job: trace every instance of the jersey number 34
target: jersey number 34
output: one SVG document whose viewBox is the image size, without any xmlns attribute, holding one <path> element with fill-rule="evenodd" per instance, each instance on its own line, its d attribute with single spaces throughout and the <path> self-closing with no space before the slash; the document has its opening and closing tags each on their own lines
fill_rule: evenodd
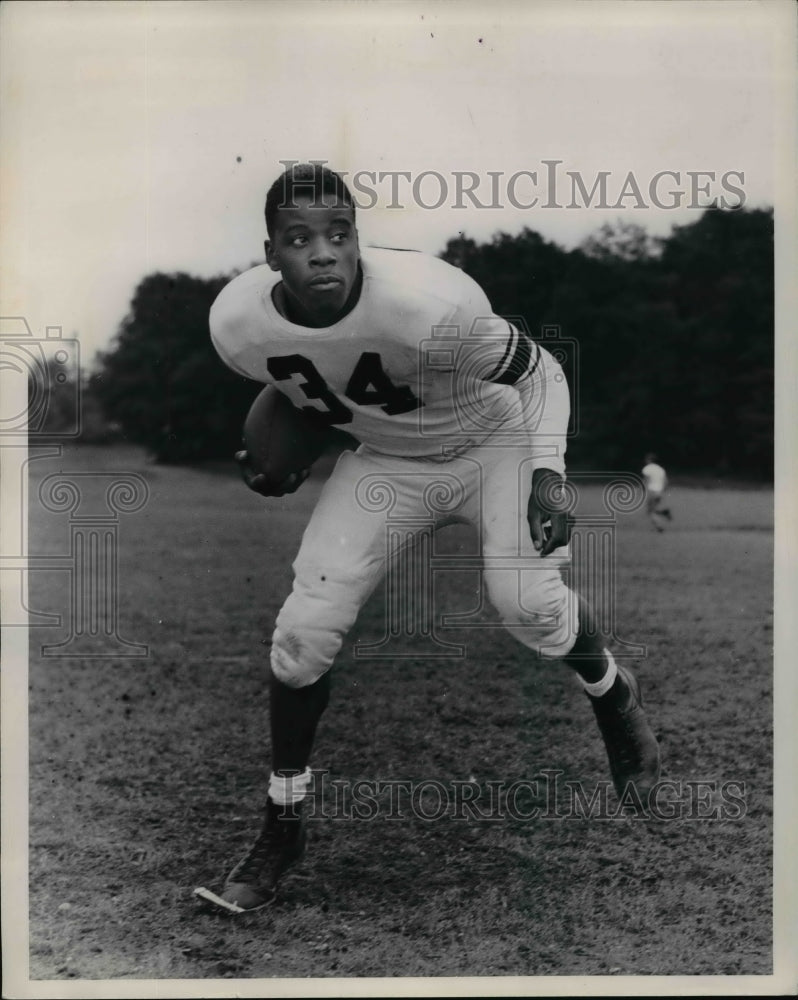
<svg viewBox="0 0 798 1000">
<path fill-rule="evenodd" d="M 358 405 L 378 405 L 386 414 L 394 415 L 412 411 L 423 405 L 408 386 L 395 386 L 383 369 L 380 353 L 363 351 L 347 383 L 345 395 Z M 276 381 L 285 381 L 297 376 L 303 377 L 304 381 L 298 382 L 297 386 L 309 400 L 318 400 L 325 409 L 312 405 L 302 407 L 303 411 L 320 418 L 330 424 L 345 424 L 352 421 L 352 412 L 332 391 L 311 360 L 299 354 L 286 355 L 267 359 L 267 369 Z"/>
</svg>

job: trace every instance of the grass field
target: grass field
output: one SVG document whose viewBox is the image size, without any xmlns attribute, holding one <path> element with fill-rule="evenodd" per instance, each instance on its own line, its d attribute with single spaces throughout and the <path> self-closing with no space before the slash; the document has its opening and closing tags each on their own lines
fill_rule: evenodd
<svg viewBox="0 0 798 1000">
<path fill-rule="evenodd" d="M 663 752 L 665 774 L 693 804 L 680 819 L 552 817 L 530 787 L 522 808 L 538 818 L 389 817 L 384 797 L 375 819 L 332 818 L 336 791 L 359 779 L 426 783 L 428 814 L 435 812 L 434 786 L 530 779 L 549 769 L 591 788 L 608 777 L 603 749 L 586 700 L 566 666 L 534 659 L 504 631 L 441 629 L 442 638 L 467 645 L 466 658 L 425 659 L 414 636 L 397 637 L 391 659 L 356 659 L 351 643 L 380 640 L 385 624 L 385 595 L 379 589 L 364 610 L 334 670 L 332 702 L 320 729 L 314 765 L 327 771 L 324 817 L 311 820 L 309 855 L 272 909 L 235 920 L 206 913 L 191 898 L 195 885 L 216 886 L 256 831 L 268 770 L 265 665 L 272 620 L 290 583 L 290 562 L 321 482 L 312 479 L 292 499 L 263 501 L 238 484 L 232 472 L 154 467 L 133 450 L 84 448 L 31 463 L 30 554 L 55 555 L 70 551 L 70 514 L 45 511 L 37 499 L 37 484 L 53 472 L 135 472 L 148 482 L 149 499 L 139 512 L 119 515 L 119 633 L 149 648 L 143 659 L 41 657 L 40 647 L 66 638 L 68 628 L 32 628 L 30 675 L 30 966 L 33 979 L 694 974 L 763 974 L 771 972 L 772 666 L 772 491 L 673 487 L 673 527 L 657 536 L 640 512 L 619 517 L 617 532 L 617 617 L 619 638 L 647 646 L 648 655 L 634 662 Z M 64 569 L 31 573 L 31 608 L 69 616 L 69 573 Z M 453 573 L 436 612 L 466 611 L 476 605 L 476 576 Z M 705 787 L 687 782 L 739 783 L 738 805 L 714 814 Z M 464 528 L 441 534 L 441 552 L 467 551 L 472 538 Z M 103 485 L 86 477 L 80 487 L 101 506 Z M 585 505 L 597 507 L 600 493 L 592 486 Z"/>
</svg>

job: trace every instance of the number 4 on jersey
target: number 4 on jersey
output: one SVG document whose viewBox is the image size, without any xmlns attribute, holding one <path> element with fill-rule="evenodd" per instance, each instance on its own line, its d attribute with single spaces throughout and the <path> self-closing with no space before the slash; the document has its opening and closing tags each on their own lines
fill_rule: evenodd
<svg viewBox="0 0 798 1000">
<path fill-rule="evenodd" d="M 420 400 L 415 396 L 409 386 L 395 386 L 384 371 L 379 353 L 373 352 L 363 352 L 350 378 L 345 391 L 346 395 L 359 405 L 379 405 L 387 415 L 393 415 L 409 412 L 418 408 L 421 404 Z"/>
</svg>

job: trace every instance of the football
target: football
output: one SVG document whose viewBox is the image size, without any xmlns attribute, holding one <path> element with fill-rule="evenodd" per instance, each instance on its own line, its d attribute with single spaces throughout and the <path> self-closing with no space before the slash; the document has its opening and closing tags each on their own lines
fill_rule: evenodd
<svg viewBox="0 0 798 1000">
<path fill-rule="evenodd" d="M 245 420 L 243 430 L 243 446 L 249 454 L 251 466 L 254 472 L 265 475 L 270 484 L 280 484 L 291 474 L 308 468 L 330 447 L 341 439 L 335 430 L 294 407 L 288 398 L 273 386 L 266 386 L 254 400 Z"/>
</svg>

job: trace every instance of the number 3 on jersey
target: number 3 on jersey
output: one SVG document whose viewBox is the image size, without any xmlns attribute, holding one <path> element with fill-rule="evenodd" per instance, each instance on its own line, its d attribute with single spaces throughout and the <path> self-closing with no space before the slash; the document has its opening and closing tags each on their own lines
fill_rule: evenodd
<svg viewBox="0 0 798 1000">
<path fill-rule="evenodd" d="M 345 395 L 358 405 L 379 405 L 386 414 L 393 415 L 409 412 L 423 405 L 408 386 L 395 386 L 384 371 L 379 353 L 373 352 L 363 352 L 360 357 L 346 386 Z M 312 405 L 303 407 L 303 411 L 320 417 L 329 424 L 345 424 L 352 421 L 352 413 L 333 393 L 311 360 L 298 354 L 267 359 L 268 372 L 278 381 L 288 380 L 297 374 L 305 379 L 297 385 L 309 400 L 318 400 L 325 406 L 324 410 Z"/>
</svg>

